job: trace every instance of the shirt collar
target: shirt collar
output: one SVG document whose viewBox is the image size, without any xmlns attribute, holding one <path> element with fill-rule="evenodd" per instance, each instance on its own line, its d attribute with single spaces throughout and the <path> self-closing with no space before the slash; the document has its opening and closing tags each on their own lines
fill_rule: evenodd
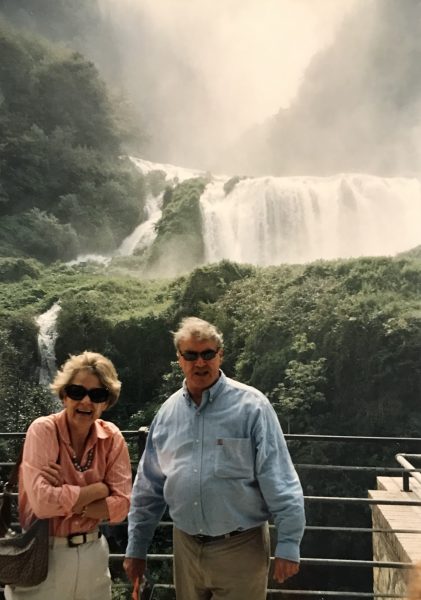
<svg viewBox="0 0 421 600">
<path fill-rule="evenodd" d="M 219 373 L 220 375 L 217 381 L 209 388 L 205 390 L 202 394 L 202 403 L 199 405 L 201 409 L 208 401 L 211 403 L 215 400 L 224 386 L 226 382 L 226 376 L 220 368 Z M 193 401 L 191 397 L 186 384 L 186 380 L 184 378 L 182 392 L 185 400 L 190 407 Z"/>
<path fill-rule="evenodd" d="M 93 431 L 90 431 L 89 436 L 89 445 L 92 446 L 96 443 L 97 439 L 105 439 L 112 435 L 108 428 L 104 427 L 104 423 L 101 418 L 94 421 L 94 426 Z M 55 422 L 59 431 L 61 439 L 67 444 L 71 446 L 71 441 L 69 437 L 69 434 L 66 417 L 66 412 L 64 408 L 63 410 L 59 412 L 54 415 Z"/>
</svg>

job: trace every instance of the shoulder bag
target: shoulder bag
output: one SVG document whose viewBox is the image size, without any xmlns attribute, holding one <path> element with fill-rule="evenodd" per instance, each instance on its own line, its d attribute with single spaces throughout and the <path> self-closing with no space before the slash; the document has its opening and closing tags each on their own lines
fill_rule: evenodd
<svg viewBox="0 0 421 600">
<path fill-rule="evenodd" d="M 36 519 L 27 530 L 21 533 L 16 533 L 11 529 L 12 513 L 12 490 L 18 482 L 19 468 L 22 460 L 24 444 L 22 445 L 18 459 L 7 482 L 4 487 L 0 507 L 0 582 L 4 584 L 28 587 L 37 585 L 46 579 L 48 572 L 49 534 L 49 519 Z"/>
</svg>

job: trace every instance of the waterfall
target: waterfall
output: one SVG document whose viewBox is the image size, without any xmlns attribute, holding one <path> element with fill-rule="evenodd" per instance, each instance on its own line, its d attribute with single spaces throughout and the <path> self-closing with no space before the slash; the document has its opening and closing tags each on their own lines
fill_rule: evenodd
<svg viewBox="0 0 421 600">
<path fill-rule="evenodd" d="M 88 262 L 95 262 L 107 266 L 111 261 L 114 256 L 131 256 L 135 250 L 140 250 L 147 247 L 152 243 L 156 236 L 155 225 L 161 217 L 162 213 L 162 206 L 163 192 L 156 197 L 151 194 L 148 195 L 145 202 L 145 211 L 146 219 L 135 228 L 122 242 L 119 247 L 112 255 L 90 254 L 79 254 L 77 258 L 66 263 L 70 266 Z M 205 176 L 203 171 L 196 170 L 163 163 L 157 163 L 131 156 L 130 159 L 143 175 L 156 171 L 161 171 L 165 173 L 165 182 L 172 187 L 176 184 L 191 178 Z"/>
<path fill-rule="evenodd" d="M 317 260 L 365 256 L 390 255 L 406 250 L 421 244 L 421 188 L 419 180 L 406 178 L 383 178 L 369 175 L 345 174 L 329 177 L 265 177 L 239 180 L 230 193 L 225 193 L 223 181 L 217 180 L 208 185 L 200 200 L 206 262 L 215 262 L 226 259 L 242 263 L 250 263 L 264 266 L 283 263 L 302 263 Z"/>
<path fill-rule="evenodd" d="M 47 386 L 52 380 L 56 372 L 55 348 L 55 343 L 57 336 L 56 323 L 58 315 L 61 309 L 59 302 L 55 302 L 51 308 L 36 318 L 36 322 L 39 327 L 38 340 L 38 345 L 41 363 L 40 367 L 39 380 L 40 385 Z"/>
<path fill-rule="evenodd" d="M 135 250 L 139 251 L 151 245 L 156 236 L 155 226 L 162 215 L 162 203 L 164 191 L 156 197 L 151 194 L 146 198 L 145 207 L 146 219 L 136 227 L 132 233 L 124 239 L 116 253 L 117 256 L 129 256 L 133 254 Z M 134 157 L 130 157 L 135 166 L 145 175 L 154 171 L 160 171 L 165 173 L 165 182 L 172 187 L 176 184 L 191 178 L 205 176 L 205 172 L 167 164 L 157 163 Z"/>
<path fill-rule="evenodd" d="M 146 220 L 136 227 L 132 233 L 125 238 L 116 252 L 117 256 L 128 256 L 132 255 L 135 249 L 140 250 L 147 247 L 152 243 L 156 236 L 155 225 L 161 217 L 162 213 L 162 204 L 163 192 L 157 197 L 148 194 L 145 205 Z"/>
</svg>

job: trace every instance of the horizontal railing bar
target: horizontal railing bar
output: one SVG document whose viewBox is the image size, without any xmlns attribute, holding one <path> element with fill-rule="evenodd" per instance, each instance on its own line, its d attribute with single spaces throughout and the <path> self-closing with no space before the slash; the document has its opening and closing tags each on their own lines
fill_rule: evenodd
<svg viewBox="0 0 421 600">
<path fill-rule="evenodd" d="M 421 529 L 400 529 L 378 528 L 357 527 L 323 526 L 317 526 L 305 525 L 305 531 L 335 532 L 356 533 L 368 533 L 370 534 L 377 533 L 396 534 L 394 533 L 413 534 L 421 534 Z M 158 526 L 161 527 L 173 527 L 173 522 L 160 522 Z M 11 524 L 12 529 L 17 530 L 21 527 L 17 521 Z M 119 525 L 127 525 L 127 519 L 118 524 Z M 275 524 L 269 524 L 269 529 L 275 529 Z"/>
<path fill-rule="evenodd" d="M 304 469 L 334 471 L 354 471 L 384 473 L 394 473 L 400 475 L 408 472 L 421 473 L 421 468 L 417 468 L 413 467 L 409 469 L 397 467 L 389 467 L 367 466 L 339 465 L 327 465 L 300 463 L 294 463 L 295 468 L 300 469 Z"/>
<path fill-rule="evenodd" d="M 347 527 L 311 526 L 307 525 L 305 528 L 306 531 L 327 531 L 338 532 L 361 533 L 394 533 L 417 534 L 421 534 L 421 529 L 412 530 L 408 529 L 398 529 L 376 528 L 369 528 Z"/>
<path fill-rule="evenodd" d="M 398 443 L 402 442 L 417 443 L 421 443 L 421 438 L 415 437 L 402 437 L 380 436 L 365 436 L 333 435 L 311 434 L 298 434 L 284 433 L 285 440 L 310 441 L 325 441 L 329 442 L 333 441 L 344 442 L 364 442 L 385 443 L 395 442 Z M 0 432 L 0 438 L 19 438 L 25 436 L 25 432 Z M 122 430 L 123 435 L 129 437 L 135 437 L 139 435 L 139 431 L 127 430 Z"/>
<path fill-rule="evenodd" d="M 359 442 L 365 441 L 366 442 L 379 442 L 381 443 L 400 442 L 421 443 L 421 438 L 415 437 L 398 437 L 376 436 L 350 436 L 309 434 L 296 434 L 284 433 L 285 440 L 312 441 L 320 441 Z"/>
<path fill-rule="evenodd" d="M 338 596 L 342 597 L 359 598 L 392 598 L 401 599 L 406 598 L 406 596 L 388 593 L 387 594 L 368 592 L 351 592 L 347 591 L 317 590 L 277 589 L 267 589 L 267 595 L 292 595 L 321 596 L 329 596 L 334 597 Z M 174 584 L 163 584 L 155 583 L 152 587 L 152 595 L 155 589 L 175 589 Z M 114 584 L 113 589 L 128 589 L 132 587 L 127 584 Z"/>
<path fill-rule="evenodd" d="M 295 469 L 301 469 L 331 471 L 339 471 L 369 472 L 385 474 L 389 473 L 398 475 L 402 475 L 405 473 L 421 474 L 421 468 L 418 469 L 414 467 L 412 468 L 364 466 L 338 465 L 327 465 L 300 463 L 294 463 Z M 0 462 L 0 468 L 11 468 L 14 466 L 15 462 Z M 139 460 L 130 460 L 132 467 L 137 467 Z"/>
<path fill-rule="evenodd" d="M 421 506 L 421 501 L 405 500 L 385 499 L 363 498 L 341 497 L 334 497 L 312 496 L 304 496 L 304 499 L 310 502 L 323 502 L 346 503 L 359 503 L 371 505 L 394 505 Z"/>
<path fill-rule="evenodd" d="M 310 558 L 302 558 L 299 563 L 313 566 L 317 565 L 326 566 L 344 566 L 378 568 L 407 569 L 413 567 L 413 563 L 386 561 L 370 561 L 347 559 Z"/>
<path fill-rule="evenodd" d="M 327 531 L 359 533 L 392 533 L 421 534 L 421 529 L 400 529 L 378 528 L 365 528 L 354 527 L 316 526 L 306 525 L 305 528 L 306 531 Z M 159 522 L 159 527 L 173 527 L 173 522 L 169 521 L 163 521 Z M 275 529 L 275 524 L 269 524 L 269 529 Z"/>
<path fill-rule="evenodd" d="M 352 471 L 384 473 L 394 473 L 401 476 L 404 473 L 421 473 L 421 468 L 418 469 L 414 467 L 410 469 L 397 467 L 387 467 L 365 466 L 339 465 L 327 465 L 300 463 L 294 463 L 295 468 L 302 469 L 332 471 Z M 0 462 L 0 467 L 13 467 L 16 462 Z M 137 460 L 130 460 L 132 466 L 137 466 L 139 461 Z"/>
<path fill-rule="evenodd" d="M 310 558 L 300 558 L 300 564 L 313 566 L 318 565 L 325 566 L 342 566 L 380 568 L 409 569 L 413 567 L 413 563 L 385 561 L 370 561 L 347 559 Z M 173 554 L 148 554 L 147 559 L 151 561 L 158 561 L 160 562 L 173 559 Z M 110 560 L 115 561 L 122 561 L 126 555 L 113 553 L 109 555 Z M 272 556 L 270 560 L 274 560 Z"/>
<path fill-rule="evenodd" d="M 356 592 L 338 591 L 306 590 L 275 589 L 268 589 L 267 592 L 272 595 L 287 595 L 291 595 L 322 596 L 322 597 L 329 596 L 333 597 L 368 598 L 389 598 L 404 599 L 406 596 L 388 593 L 386 594 L 378 594 L 371 592 Z"/>
<path fill-rule="evenodd" d="M 357 503 L 372 505 L 388 505 L 411 506 L 421 506 L 421 501 L 388 499 L 382 499 L 350 497 L 336 497 L 314 496 L 308 496 L 304 495 L 304 500 L 311 502 L 326 502 L 352 504 L 359 504 Z M 10 495 L 13 497 L 17 497 L 18 495 L 15 491 Z M 3 493 L 0 493 L 0 498 L 3 498 Z"/>
</svg>

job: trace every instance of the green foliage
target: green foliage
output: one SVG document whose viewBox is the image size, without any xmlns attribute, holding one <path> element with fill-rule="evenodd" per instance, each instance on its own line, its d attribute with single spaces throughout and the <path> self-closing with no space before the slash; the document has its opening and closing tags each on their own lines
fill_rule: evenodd
<svg viewBox="0 0 421 600">
<path fill-rule="evenodd" d="M 366 258 L 292 266 L 279 266 L 265 269 L 225 262 L 201 267 L 187 275 L 170 281 L 144 280 L 108 274 L 100 267 L 71 267 L 57 264 L 47 267 L 17 259 L 0 262 L 9 279 L 3 282 L 0 297 L 0 427 L 7 431 L 24 428 L 35 416 L 53 411 L 52 399 L 37 383 L 38 360 L 34 317 L 60 298 L 62 308 L 58 320 L 57 360 L 61 363 L 71 354 L 88 348 L 101 351 L 113 360 L 123 385 L 120 402 L 105 416 L 126 430 L 149 424 L 161 403 L 181 386 L 182 374 L 177 363 L 170 333 L 184 315 L 193 314 L 209 319 L 223 330 L 225 343 L 224 369 L 227 374 L 266 393 L 277 411 L 283 428 L 293 433 L 404 436 L 418 437 L 420 421 L 421 368 L 419 358 L 421 350 L 421 264 L 417 259 Z M 295 463 L 328 464 L 393 465 L 393 454 L 401 448 L 358 447 L 350 450 L 348 445 L 294 443 L 290 447 Z M 375 485 L 374 477 L 338 472 L 299 471 L 307 495 L 360 496 Z M 312 502 L 307 511 L 311 524 L 368 526 L 370 515 L 353 506 L 334 510 Z M 370 545 L 341 534 L 322 548 L 326 557 L 339 556 L 346 545 L 348 557 L 370 559 Z M 306 534 L 302 553 L 310 556 L 320 551 L 320 539 Z M 171 543 L 165 531 L 158 533 L 153 550 L 159 552 Z M 171 576 L 159 566 L 150 571 L 153 580 Z M 0 457 L 17 453 L 14 445 L 1 444 Z"/>
<path fill-rule="evenodd" d="M 34 89 L 34 100 L 37 101 L 34 117 L 37 124 L 44 130 L 47 135 L 51 133 L 58 127 L 72 131 L 75 145 L 101 150 L 105 154 L 116 154 L 119 150 L 119 142 L 114 125 L 110 104 L 104 83 L 100 80 L 98 72 L 93 63 L 86 61 L 79 53 L 73 53 L 56 60 L 38 65 L 35 72 L 36 78 Z"/>
<path fill-rule="evenodd" d="M 61 364 L 70 353 L 91 349 L 106 353 L 115 363 L 123 383 L 121 400 L 110 417 L 126 425 L 134 414 L 136 423 L 147 424 L 157 407 L 181 383 L 182 375 L 176 363 L 170 331 L 174 330 L 182 317 L 194 314 L 216 323 L 223 330 L 225 342 L 224 369 L 228 374 L 264 391 L 274 403 L 283 424 L 293 431 L 316 431 L 326 433 L 396 435 L 415 434 L 419 423 L 418 408 L 421 385 L 420 351 L 421 347 L 421 312 L 419 302 L 421 286 L 421 270 L 419 261 L 408 259 L 371 258 L 333 262 L 319 262 L 304 266 L 283 266 L 264 269 L 222 261 L 218 264 L 200 267 L 188 275 L 168 282 L 107 275 L 103 268 L 54 266 L 45 270 L 32 262 L 17 259 L 0 262 L 5 278 L 0 299 L 0 315 L 20 321 L 23 310 L 31 324 L 24 337 L 17 335 L 17 347 L 24 347 L 24 363 L 32 365 L 32 381 L 37 363 L 34 316 L 44 311 L 60 298 L 62 308 L 58 320 L 57 360 Z"/>
<path fill-rule="evenodd" d="M 205 188 L 205 181 L 201 179 L 190 179 L 176 186 L 164 207 L 162 217 L 157 225 L 157 237 L 149 250 L 147 261 L 147 271 L 155 276 L 167 276 L 171 273 L 183 273 L 191 270 L 204 261 L 204 248 L 201 230 L 201 217 L 199 199 Z"/>
<path fill-rule="evenodd" d="M 0 21 L 0 50 L 2 57 L 0 69 L 0 165 L 2 176 L 0 191 L 0 255 L 33 256 L 44 262 L 74 258 L 78 252 L 109 252 L 115 250 L 122 240 L 142 218 L 145 192 L 142 177 L 130 161 L 120 159 L 120 139 L 107 91 L 94 65 L 78 54 L 51 47 L 39 39 L 15 31 Z M 34 231 L 28 237 L 28 231 L 33 225 Z"/>
<path fill-rule="evenodd" d="M 19 281 L 24 277 L 28 277 L 32 279 L 36 279 L 40 277 L 41 271 L 39 263 L 32 259 L 26 259 L 0 258 L 0 282 L 8 282 Z"/>
<path fill-rule="evenodd" d="M 13 254 L 13 249 L 17 247 L 21 254 L 48 262 L 59 260 L 68 260 L 76 254 L 78 249 L 78 243 L 77 236 L 73 228 L 68 224 L 61 224 L 55 216 L 41 211 L 36 207 L 27 212 L 16 215 L 3 217 L 0 226 L 0 248 L 5 253 Z"/>
<path fill-rule="evenodd" d="M 36 340 L 36 326 L 32 318 L 24 313 L 14 315 L 0 316 L 0 430 L 5 432 L 16 431 L 25 431 L 34 418 L 52 412 L 54 403 L 49 391 L 38 385 L 37 381 L 38 369 L 37 371 L 38 358 Z M 10 449 L 10 444 L 2 447 L 2 451 L 7 453 Z"/>
<path fill-rule="evenodd" d="M 306 334 L 301 334 L 294 339 L 290 349 L 297 354 L 297 359 L 290 360 L 285 370 L 285 379 L 273 391 L 270 395 L 272 401 L 282 423 L 287 423 L 287 430 L 297 432 L 313 432 L 313 427 L 311 415 L 315 412 L 322 413 L 324 404 L 326 400 L 323 390 L 327 382 L 325 374 L 326 366 L 326 358 L 320 358 L 312 361 L 310 357 L 315 349 L 315 343 L 307 343 Z"/>
</svg>

